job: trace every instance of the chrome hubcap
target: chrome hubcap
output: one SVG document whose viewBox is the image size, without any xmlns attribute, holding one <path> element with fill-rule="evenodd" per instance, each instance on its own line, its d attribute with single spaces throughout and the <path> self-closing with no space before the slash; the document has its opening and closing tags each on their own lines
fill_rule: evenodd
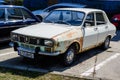
<svg viewBox="0 0 120 80">
<path fill-rule="evenodd" d="M 67 62 L 70 63 L 73 61 L 74 55 L 74 53 L 71 49 L 67 54 Z"/>
</svg>

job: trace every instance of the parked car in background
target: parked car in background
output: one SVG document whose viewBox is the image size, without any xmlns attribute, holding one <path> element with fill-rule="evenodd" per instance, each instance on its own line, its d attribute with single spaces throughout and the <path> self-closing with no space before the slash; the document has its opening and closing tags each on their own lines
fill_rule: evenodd
<svg viewBox="0 0 120 80">
<path fill-rule="evenodd" d="M 4 1 L 5 0 L 0 0 L 0 5 L 6 5 L 9 4 Z"/>
<path fill-rule="evenodd" d="M 56 4 L 48 7 L 42 10 L 36 10 L 32 12 L 32 13 L 40 18 L 40 19 L 45 18 L 49 13 L 51 11 L 58 8 L 82 8 L 87 6 L 82 4 L 78 4 L 66 3 L 58 3 L 60 4 Z M 41 18 L 41 17 L 42 17 L 43 18 Z"/>
<path fill-rule="evenodd" d="M 78 8 L 62 8 L 51 11 L 50 14 L 45 18 L 44 18 L 43 22 L 38 24 L 23 28 L 12 31 L 11 35 L 11 39 L 13 43 L 14 49 L 14 50 L 19 52 L 17 53 L 21 56 L 34 59 L 39 58 L 40 55 L 55 56 L 61 55 L 62 53 L 63 58 L 62 58 L 64 66 L 65 65 L 71 65 L 74 61 L 76 54 L 98 46 L 102 46 L 103 49 L 105 49 L 109 48 L 110 41 L 115 34 L 116 30 L 115 26 L 112 24 L 111 24 L 106 15 L 104 11 L 96 9 Z"/>
<path fill-rule="evenodd" d="M 10 40 L 10 33 L 11 31 L 16 29 L 19 28 L 24 27 L 28 25 L 36 24 L 36 23 L 40 22 L 38 18 L 35 17 L 37 16 L 35 16 L 27 9 L 23 7 L 19 6 L 5 5 L 0 5 L 0 42 L 6 41 Z"/>
<path fill-rule="evenodd" d="M 112 20 L 112 23 L 117 27 L 115 28 L 120 29 L 120 14 L 117 14 L 113 16 L 111 22 Z"/>
</svg>

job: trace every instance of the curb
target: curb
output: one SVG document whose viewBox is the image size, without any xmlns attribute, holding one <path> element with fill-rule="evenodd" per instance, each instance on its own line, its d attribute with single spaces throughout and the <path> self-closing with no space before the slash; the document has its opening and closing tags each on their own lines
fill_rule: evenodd
<svg viewBox="0 0 120 80">
<path fill-rule="evenodd" d="M 94 78 L 90 77 L 86 77 L 78 75 L 75 75 L 67 73 L 63 73 L 55 71 L 51 72 L 48 70 L 36 68 L 32 68 L 28 66 L 23 67 L 25 66 L 19 66 L 5 65 L 0 65 L 0 67 L 7 68 L 20 70 L 27 71 L 37 72 L 44 73 L 48 73 L 56 75 L 66 76 L 71 77 L 79 78 L 83 80 L 85 79 L 86 80 L 106 80 L 108 79 L 95 78 L 97 77 Z"/>
<path fill-rule="evenodd" d="M 50 71 L 43 69 L 32 68 L 27 66 L 26 67 L 18 66 L 6 65 L 7 66 L 3 65 L 0 65 L 0 67 L 13 69 L 21 70 L 28 71 L 39 72 L 44 73 L 48 73 Z"/>
</svg>

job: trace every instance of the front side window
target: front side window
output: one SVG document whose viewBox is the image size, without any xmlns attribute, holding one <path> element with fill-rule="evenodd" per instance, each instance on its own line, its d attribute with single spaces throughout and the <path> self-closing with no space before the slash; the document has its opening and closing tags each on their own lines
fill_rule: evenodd
<svg viewBox="0 0 120 80">
<path fill-rule="evenodd" d="M 86 18 L 85 21 L 85 23 L 84 24 L 88 26 L 95 26 L 94 13 L 89 13 Z"/>
<path fill-rule="evenodd" d="M 96 13 L 96 23 L 97 25 L 101 25 L 106 23 L 105 19 L 103 15 L 103 13 Z"/>
<path fill-rule="evenodd" d="M 23 20 L 23 16 L 21 10 L 18 8 L 8 8 L 7 11 L 8 16 L 8 20 L 12 21 L 17 20 Z"/>
<path fill-rule="evenodd" d="M 45 24 L 46 23 L 52 23 L 63 24 L 76 26 L 80 26 L 82 22 L 84 17 L 84 13 L 82 12 L 73 11 L 69 10 L 56 10 L 52 12 L 44 19 Z"/>
<path fill-rule="evenodd" d="M 0 21 L 5 21 L 5 9 L 0 9 Z"/>
</svg>

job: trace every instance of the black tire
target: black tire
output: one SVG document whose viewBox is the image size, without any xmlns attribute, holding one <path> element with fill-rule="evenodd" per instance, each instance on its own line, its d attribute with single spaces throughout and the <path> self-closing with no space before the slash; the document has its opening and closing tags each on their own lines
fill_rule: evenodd
<svg viewBox="0 0 120 80">
<path fill-rule="evenodd" d="M 32 59 L 26 57 L 20 56 L 22 57 L 22 61 L 26 63 L 26 62 L 30 62 Z"/>
<path fill-rule="evenodd" d="M 63 62 L 64 66 L 68 66 L 72 65 L 75 59 L 75 49 L 72 47 L 71 47 L 64 53 L 63 58 Z"/>
<path fill-rule="evenodd" d="M 16 43 L 14 43 L 14 48 L 13 46 L 14 50 L 14 51 L 18 51 L 17 47 L 18 49 L 18 44 Z"/>
<path fill-rule="evenodd" d="M 104 42 L 102 46 L 103 49 L 105 50 L 109 48 L 110 42 L 110 37 L 107 37 Z"/>
</svg>

